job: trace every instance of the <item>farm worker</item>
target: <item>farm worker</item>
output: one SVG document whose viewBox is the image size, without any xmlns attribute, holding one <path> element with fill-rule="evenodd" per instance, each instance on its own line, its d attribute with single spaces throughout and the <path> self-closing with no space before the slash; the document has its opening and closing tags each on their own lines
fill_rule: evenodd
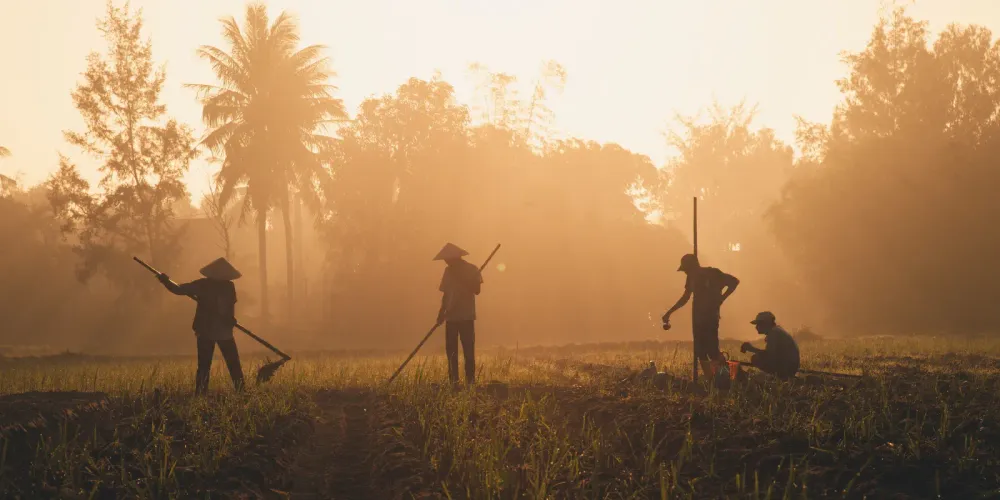
<svg viewBox="0 0 1000 500">
<path fill-rule="evenodd" d="M 770 312 L 760 312 L 751 323 L 756 326 L 757 333 L 765 335 L 766 346 L 764 350 L 757 349 L 748 342 L 742 344 L 741 351 L 754 353 L 751 358 L 751 364 L 762 371 L 775 375 L 783 379 L 794 377 L 800 366 L 800 356 L 797 344 L 788 332 L 776 324 L 776 316 Z"/>
<path fill-rule="evenodd" d="M 465 380 L 468 385 L 474 384 L 475 372 L 475 357 L 474 353 L 475 335 L 474 323 L 476 318 L 475 297 L 481 292 L 482 276 L 477 266 L 462 259 L 468 253 L 454 244 L 447 243 L 433 260 L 443 260 L 447 263 L 439 288 L 443 295 L 437 319 L 437 325 L 445 323 L 446 351 L 449 367 L 449 379 L 454 384 L 458 384 L 458 343 L 461 339 L 465 364 Z"/>
<path fill-rule="evenodd" d="M 693 328 L 694 352 L 706 376 L 712 376 L 717 368 L 725 362 L 719 348 L 719 339 L 718 335 L 721 307 L 724 302 L 735 290 L 739 283 L 738 279 L 714 267 L 702 267 L 694 254 L 687 254 L 682 257 L 678 271 L 686 274 L 685 290 L 682 296 L 662 317 L 664 328 L 669 329 L 670 325 L 669 320 L 671 315 L 686 304 L 693 297 Z"/>
<path fill-rule="evenodd" d="M 177 295 L 185 295 L 194 298 L 197 303 L 193 326 L 197 341 L 198 366 L 196 376 L 196 394 L 204 393 L 208 387 L 211 364 L 216 344 L 223 356 L 236 389 L 242 391 L 244 379 L 237 347 L 233 335 L 233 329 L 236 324 L 235 314 L 236 292 L 233 280 L 240 278 L 241 274 L 224 258 L 220 258 L 201 268 L 200 273 L 205 277 L 191 282 L 178 285 L 174 283 L 164 274 L 160 275 L 160 280 L 169 291 Z"/>
</svg>

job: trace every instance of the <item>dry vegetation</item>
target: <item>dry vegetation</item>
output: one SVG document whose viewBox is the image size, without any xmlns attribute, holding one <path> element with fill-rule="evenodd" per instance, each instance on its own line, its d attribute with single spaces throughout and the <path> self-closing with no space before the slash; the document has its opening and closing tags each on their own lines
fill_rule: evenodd
<svg viewBox="0 0 1000 500">
<path fill-rule="evenodd" d="M 455 87 L 440 78 L 409 78 L 392 92 L 365 99 L 351 116 L 336 91 L 323 48 L 301 46 L 297 22 L 251 2 L 241 17 L 224 20 L 225 46 L 200 48 L 216 78 L 198 86 L 204 129 L 193 130 L 166 113 L 165 74 L 145 33 L 140 12 L 110 2 L 100 28 L 108 49 L 91 54 L 71 96 L 84 125 L 63 135 L 78 151 L 47 160 L 59 170 L 30 190 L 0 174 L 1 343 L 49 345 L 102 353 L 175 352 L 193 311 L 186 300 L 168 298 L 130 257 L 137 255 L 178 278 L 225 252 L 242 271 L 238 316 L 249 324 L 288 324 L 275 342 L 284 347 L 408 347 L 417 340 L 400 336 L 433 312 L 440 269 L 427 261 L 444 241 L 464 242 L 476 261 L 497 240 L 505 245 L 481 312 L 503 339 L 482 335 L 480 342 L 625 340 L 657 328 L 665 296 L 681 292 L 682 275 L 661 261 L 690 251 L 688 202 L 699 198 L 701 256 L 748 283 L 725 309 L 741 326 L 762 308 L 780 308 L 782 322 L 829 315 L 837 330 L 921 333 L 996 331 L 1000 323 L 996 294 L 1000 168 L 1000 43 L 981 25 L 950 25 L 936 37 L 901 8 L 879 19 L 864 50 L 846 54 L 840 102 L 828 123 L 798 122 L 797 153 L 770 128 L 754 125 L 752 107 L 713 107 L 708 121 L 681 116 L 668 141 L 679 153 L 664 166 L 619 145 L 557 135 L 548 99 L 566 84 L 565 69 L 550 61 L 524 93 L 512 75 L 475 66 L 482 111 L 459 102 Z M 1000 497 L 1000 402 L 1000 340 L 918 337 L 830 341 L 802 334 L 804 368 L 853 373 L 857 378 L 802 376 L 788 383 L 758 376 L 726 392 L 690 382 L 689 343 L 610 344 L 477 352 L 481 382 L 469 391 L 449 387 L 441 355 L 416 358 L 394 385 L 384 385 L 403 354 L 299 354 L 267 385 L 235 395 L 218 356 L 210 396 L 193 397 L 193 358 L 100 358 L 71 355 L 19 357 L 0 344 L 0 498 L 977 498 Z M 180 217 L 193 211 L 186 183 L 196 151 L 208 148 L 221 163 L 202 220 Z M 651 360 L 672 375 L 663 388 L 625 379 Z M 105 179 L 91 186 L 83 174 L 87 155 Z"/>
<path fill-rule="evenodd" d="M 141 498 L 265 497 L 334 498 L 857 498 L 980 498 L 1000 494 L 996 446 L 1000 441 L 1000 413 L 995 398 L 1000 380 L 1000 344 L 992 340 L 918 339 L 873 339 L 855 343 L 816 341 L 803 343 L 804 367 L 867 375 L 859 380 L 808 376 L 788 383 L 757 377 L 725 393 L 690 385 L 688 346 L 674 343 L 481 351 L 480 384 L 472 391 L 452 391 L 447 385 L 441 357 L 417 358 L 390 388 L 382 385 L 400 358 L 348 358 L 330 355 L 303 356 L 286 366 L 271 383 L 241 396 L 231 392 L 221 363 L 215 363 L 214 394 L 195 399 L 189 390 L 194 367 L 190 360 L 123 360 L 64 357 L 4 361 L 0 368 L 3 453 L 0 462 L 0 497 L 15 498 Z M 619 380 L 642 369 L 650 359 L 675 376 L 665 389 Z M 87 391 L 49 394 L 28 391 Z"/>
</svg>

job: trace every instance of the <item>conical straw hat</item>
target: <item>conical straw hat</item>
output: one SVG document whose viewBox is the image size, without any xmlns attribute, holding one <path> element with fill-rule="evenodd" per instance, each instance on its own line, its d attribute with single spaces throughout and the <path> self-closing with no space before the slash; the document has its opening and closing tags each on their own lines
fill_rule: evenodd
<svg viewBox="0 0 1000 500">
<path fill-rule="evenodd" d="M 451 243 L 447 243 L 439 252 L 434 258 L 433 260 L 446 260 L 460 257 L 464 256 L 469 255 L 466 251 Z"/>
<path fill-rule="evenodd" d="M 202 275 L 210 279 L 222 280 L 227 281 L 234 280 L 239 278 L 243 275 L 237 270 L 223 257 L 216 260 L 203 267 L 200 271 Z"/>
</svg>

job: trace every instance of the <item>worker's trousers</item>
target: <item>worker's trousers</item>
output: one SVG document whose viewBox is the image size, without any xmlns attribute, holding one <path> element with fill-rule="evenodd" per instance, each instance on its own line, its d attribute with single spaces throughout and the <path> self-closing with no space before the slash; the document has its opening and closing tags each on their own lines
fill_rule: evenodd
<svg viewBox="0 0 1000 500">
<path fill-rule="evenodd" d="M 459 379 L 458 368 L 458 343 L 460 338 L 462 346 L 465 365 L 465 382 L 470 385 L 474 383 L 475 375 L 475 356 L 474 351 L 475 337 L 474 320 L 464 321 L 447 321 L 445 325 L 446 329 L 446 352 L 448 360 L 449 378 L 452 383 L 457 383 Z"/>
<path fill-rule="evenodd" d="M 244 379 L 237 347 L 234 339 L 215 340 L 197 336 L 198 366 L 196 376 L 196 393 L 201 394 L 208 390 L 211 366 L 215 348 L 217 343 L 226 364 L 236 390 L 242 390 L 244 383 Z"/>
<path fill-rule="evenodd" d="M 751 360 L 751 365 L 763 372 L 771 374 L 783 379 L 794 377 L 797 369 L 788 363 L 776 358 L 770 352 L 764 351 L 752 355 Z"/>
<path fill-rule="evenodd" d="M 718 359 L 720 354 L 719 333 L 720 317 L 718 311 L 708 311 L 693 315 L 694 352 L 697 359 L 702 360 Z"/>
</svg>

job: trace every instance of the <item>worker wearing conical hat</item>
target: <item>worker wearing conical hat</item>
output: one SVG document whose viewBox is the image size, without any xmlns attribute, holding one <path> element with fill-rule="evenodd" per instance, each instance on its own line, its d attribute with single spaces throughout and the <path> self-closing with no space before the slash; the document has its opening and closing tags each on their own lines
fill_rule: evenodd
<svg viewBox="0 0 1000 500">
<path fill-rule="evenodd" d="M 670 325 L 669 320 L 672 313 L 684 306 L 693 297 L 693 323 L 694 351 L 705 375 L 711 377 L 724 362 L 719 346 L 719 329 L 721 305 L 734 292 L 740 281 L 733 276 L 713 267 L 702 267 L 694 254 L 687 254 L 682 257 L 678 271 L 687 274 L 684 294 L 662 317 L 664 329 L 669 329 Z"/>
<path fill-rule="evenodd" d="M 465 364 L 465 380 L 468 385 L 474 384 L 475 372 L 475 357 L 474 353 L 475 335 L 474 325 L 476 318 L 475 301 L 481 290 L 482 276 L 477 266 L 462 259 L 469 253 L 448 242 L 433 260 L 443 260 L 447 263 L 439 289 L 443 294 L 437 320 L 438 325 L 444 323 L 446 331 L 446 351 L 448 360 L 450 381 L 454 384 L 458 384 L 458 344 L 461 339 Z"/>
<path fill-rule="evenodd" d="M 238 351 L 233 335 L 233 330 L 236 324 L 235 314 L 236 292 L 233 280 L 240 278 L 241 274 L 224 258 L 220 258 L 205 266 L 200 271 L 204 278 L 178 285 L 172 282 L 166 274 L 160 274 L 160 280 L 169 291 L 177 295 L 185 295 L 194 298 L 197 303 L 193 326 L 197 341 L 198 365 L 196 377 L 196 394 L 204 393 L 208 387 L 212 360 L 216 344 L 223 356 L 236 389 L 241 390 L 245 384 Z"/>
</svg>

